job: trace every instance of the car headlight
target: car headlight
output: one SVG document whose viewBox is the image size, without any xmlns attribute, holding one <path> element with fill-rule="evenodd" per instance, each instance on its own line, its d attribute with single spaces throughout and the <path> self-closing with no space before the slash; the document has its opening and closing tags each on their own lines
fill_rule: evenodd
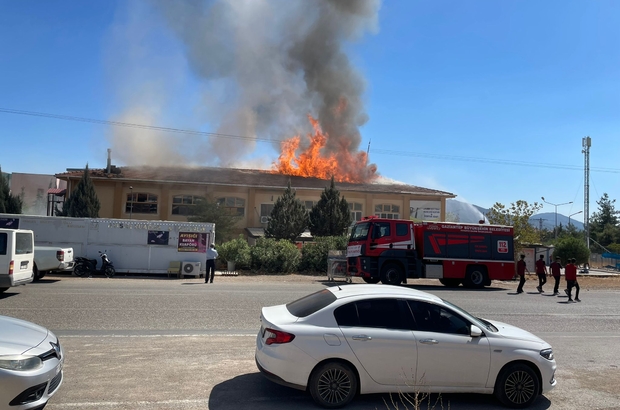
<svg viewBox="0 0 620 410">
<path fill-rule="evenodd" d="M 551 348 L 547 349 L 545 349 L 540 351 L 540 355 L 546 359 L 549 360 L 553 360 L 554 358 L 553 352 Z"/>
<path fill-rule="evenodd" d="M 4 369 L 18 371 L 28 371 L 35 370 L 43 366 L 43 362 L 40 358 L 36 356 L 18 355 L 8 355 L 4 356 L 0 356 L 0 369 Z"/>
</svg>

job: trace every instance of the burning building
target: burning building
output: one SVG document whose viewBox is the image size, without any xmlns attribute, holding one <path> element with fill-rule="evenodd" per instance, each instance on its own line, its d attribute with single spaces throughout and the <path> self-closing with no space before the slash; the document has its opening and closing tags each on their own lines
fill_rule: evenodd
<svg viewBox="0 0 620 410">
<path fill-rule="evenodd" d="M 233 214 L 241 217 L 237 227 L 240 233 L 244 233 L 248 236 L 257 236 L 267 226 L 273 205 L 286 188 L 289 181 L 299 200 L 309 209 L 316 204 L 325 188 L 329 187 L 330 181 L 325 179 L 292 175 L 263 170 L 201 167 L 122 167 L 108 166 L 108 169 L 90 169 L 90 175 L 101 205 L 99 217 L 106 218 L 153 220 L 186 221 L 198 199 L 207 196 L 216 199 Z M 444 220 L 446 199 L 456 197 L 452 193 L 409 185 L 368 183 L 336 182 L 336 187 L 349 204 L 353 220 L 360 220 L 363 216 L 376 215 L 389 218 Z M 84 171 L 74 170 L 56 175 L 59 179 L 67 181 L 67 193 L 73 190 L 82 177 Z"/>
</svg>

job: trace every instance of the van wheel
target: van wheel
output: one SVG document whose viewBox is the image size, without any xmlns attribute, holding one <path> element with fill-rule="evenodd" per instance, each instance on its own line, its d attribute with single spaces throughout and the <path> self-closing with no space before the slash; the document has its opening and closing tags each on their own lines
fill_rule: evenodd
<svg viewBox="0 0 620 410">
<path fill-rule="evenodd" d="M 524 364 L 514 364 L 505 368 L 500 374 L 497 380 L 494 393 L 498 400 L 502 402 L 505 406 L 513 408 L 525 408 L 532 404 L 539 394 L 540 388 L 540 382 L 536 374 L 531 368 Z"/>
<path fill-rule="evenodd" d="M 33 266 L 33 281 L 39 281 L 42 276 L 40 276 L 40 273 L 35 263 Z"/>
<path fill-rule="evenodd" d="M 310 393 L 316 404 L 325 408 L 337 408 L 342 407 L 349 403 L 356 395 L 358 382 L 355 372 L 347 364 L 336 362 L 328 362 L 321 365 L 316 369 L 312 373 L 308 387 Z"/>
<path fill-rule="evenodd" d="M 466 288 L 479 289 L 484 288 L 485 284 L 487 280 L 487 273 L 485 268 L 478 266 L 469 266 L 467 270 L 463 284 Z"/>
<path fill-rule="evenodd" d="M 381 282 L 384 284 L 395 285 L 399 285 L 402 281 L 402 275 L 401 270 L 399 266 L 393 263 L 390 263 L 383 266 L 381 273 Z"/>
</svg>

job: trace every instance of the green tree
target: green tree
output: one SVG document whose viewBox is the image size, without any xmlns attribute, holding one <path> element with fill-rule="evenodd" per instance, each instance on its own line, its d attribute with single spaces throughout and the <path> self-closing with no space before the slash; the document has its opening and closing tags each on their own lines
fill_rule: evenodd
<svg viewBox="0 0 620 410">
<path fill-rule="evenodd" d="M 312 209 L 309 214 L 310 230 L 313 237 L 336 236 L 342 235 L 347 229 L 351 223 L 351 216 L 348 204 L 344 197 L 340 198 L 340 193 L 335 187 L 334 179 L 332 176 L 330 187 L 324 190 L 319 201 Z"/>
<path fill-rule="evenodd" d="M 595 241 L 606 247 L 611 244 L 620 242 L 620 232 L 619 219 L 620 211 L 616 210 L 614 205 L 616 200 L 611 200 L 606 192 L 597 203 L 599 207 L 597 212 L 593 213 L 590 219 L 590 235 Z"/>
<path fill-rule="evenodd" d="M 575 258 L 577 264 L 583 264 L 589 261 L 590 252 L 584 240 L 569 236 L 563 236 L 565 237 L 559 238 L 553 253 L 553 258 L 560 257 L 564 265 L 568 260 L 570 258 Z"/>
<path fill-rule="evenodd" d="M 284 239 L 294 242 L 297 237 L 308 227 L 309 223 L 308 214 L 305 207 L 300 200 L 296 198 L 296 192 L 292 190 L 290 180 L 284 194 L 277 199 L 272 210 L 267 228 L 264 235 L 269 238 Z"/>
<path fill-rule="evenodd" d="M 514 243 L 515 255 L 519 253 L 525 244 L 537 243 L 540 242 L 540 234 L 529 222 L 530 218 L 539 210 L 542 208 L 542 205 L 536 202 L 530 205 L 527 201 L 519 200 L 511 204 L 509 208 L 500 203 L 495 203 L 489 210 L 486 215 L 490 223 L 494 224 L 512 226 L 514 230 Z"/>
<path fill-rule="evenodd" d="M 220 244 L 228 241 L 233 238 L 235 226 L 241 217 L 235 215 L 231 215 L 226 208 L 219 205 L 217 201 L 210 197 L 206 197 L 198 200 L 191 215 L 187 217 L 189 222 L 205 222 L 215 224 L 217 234 L 216 237 L 216 243 Z"/>
<path fill-rule="evenodd" d="M 57 211 L 57 216 L 64 216 L 80 218 L 99 218 L 100 203 L 96 194 L 94 185 L 90 177 L 89 169 L 87 163 L 82 178 L 78 183 L 76 187 L 64 203 L 61 211 Z"/>
<path fill-rule="evenodd" d="M 21 214 L 23 206 L 23 201 L 17 196 L 12 195 L 7 179 L 5 179 L 0 167 L 0 213 Z"/>
</svg>

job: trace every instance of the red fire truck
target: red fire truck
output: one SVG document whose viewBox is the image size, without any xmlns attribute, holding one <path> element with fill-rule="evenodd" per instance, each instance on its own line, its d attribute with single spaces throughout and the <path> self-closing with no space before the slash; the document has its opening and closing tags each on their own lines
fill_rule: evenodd
<svg viewBox="0 0 620 410">
<path fill-rule="evenodd" d="M 407 282 L 407 278 L 436 278 L 447 287 L 455 287 L 461 284 L 469 288 L 480 288 L 490 285 L 491 280 L 511 280 L 515 272 L 514 267 L 513 228 L 509 226 L 438 222 L 415 222 L 408 220 L 385 219 L 373 217 L 368 217 L 356 223 L 352 230 L 347 250 L 347 270 L 349 275 L 361 277 L 368 283 L 381 283 L 396 285 Z"/>
</svg>

